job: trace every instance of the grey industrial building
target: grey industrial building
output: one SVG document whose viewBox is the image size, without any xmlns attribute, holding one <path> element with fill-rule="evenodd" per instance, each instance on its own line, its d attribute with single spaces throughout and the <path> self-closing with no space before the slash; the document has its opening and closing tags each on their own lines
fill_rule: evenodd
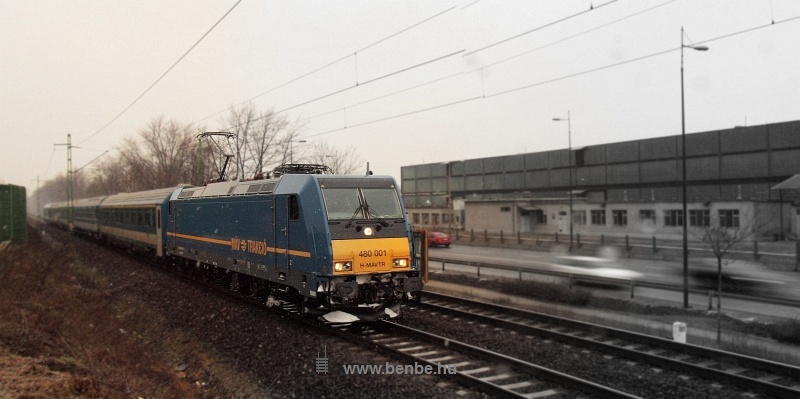
<svg viewBox="0 0 800 399">
<path fill-rule="evenodd" d="M 460 230 L 512 234 L 569 232 L 570 207 L 573 232 L 588 235 L 677 238 L 682 236 L 683 210 L 682 135 L 672 136 L 531 153 L 401 167 L 402 192 L 412 225 L 435 230 Z M 796 239 L 800 228 L 800 190 L 773 188 L 800 172 L 800 121 L 787 122 L 686 134 L 686 174 L 688 223 L 691 234 L 713 225 L 753 230 L 757 238 L 784 236 Z"/>
</svg>

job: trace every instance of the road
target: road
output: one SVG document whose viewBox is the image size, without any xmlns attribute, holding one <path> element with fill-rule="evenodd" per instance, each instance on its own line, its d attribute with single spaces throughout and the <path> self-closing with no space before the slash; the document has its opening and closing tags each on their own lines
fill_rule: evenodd
<svg viewBox="0 0 800 399">
<path fill-rule="evenodd" d="M 531 269 L 561 271 L 558 265 L 553 264 L 554 255 L 546 252 L 516 249 L 465 246 L 453 244 L 450 248 L 431 248 L 429 256 L 433 258 L 445 258 L 453 262 L 446 262 L 446 270 L 476 273 L 475 267 L 457 265 L 457 262 L 473 262 L 499 264 Z M 800 273 L 772 271 L 759 262 L 738 260 L 724 264 L 722 269 L 748 278 L 760 280 L 758 285 L 762 293 L 787 299 L 800 300 Z M 643 273 L 643 281 L 675 285 L 682 285 L 682 262 L 673 262 L 639 259 L 617 258 L 614 262 L 618 267 Z M 741 311 L 749 314 L 790 318 L 800 318 L 800 308 L 727 298 L 723 292 L 723 308 L 732 311 Z M 640 287 L 634 287 L 634 295 L 639 298 L 651 298 L 672 302 L 679 306 L 683 305 L 683 294 L 679 292 Z M 630 299 L 630 286 L 622 284 L 616 289 L 605 289 L 594 286 L 590 288 L 600 295 Z M 690 306 L 703 309 L 708 308 L 709 298 L 707 294 L 690 293 Z M 690 270 L 706 267 L 710 270 L 715 270 L 716 260 L 690 258 Z M 514 278 L 519 278 L 518 272 L 481 268 L 481 275 Z M 527 278 L 562 283 L 566 282 L 566 278 L 543 275 L 524 274 L 522 278 Z M 432 271 L 441 270 L 442 266 L 440 262 L 431 262 L 430 267 Z"/>
</svg>

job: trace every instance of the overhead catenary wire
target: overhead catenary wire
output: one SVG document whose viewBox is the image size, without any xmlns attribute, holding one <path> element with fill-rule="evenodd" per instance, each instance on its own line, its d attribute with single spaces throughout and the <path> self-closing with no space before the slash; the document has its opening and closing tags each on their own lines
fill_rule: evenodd
<svg viewBox="0 0 800 399">
<path fill-rule="evenodd" d="M 459 53 L 463 53 L 467 50 L 461 50 L 408 68 L 402 69 L 380 77 L 359 83 L 357 75 L 357 59 L 355 64 L 356 72 L 356 84 L 290 107 L 264 115 L 255 120 L 266 118 L 276 114 L 300 107 L 331 96 L 342 93 L 362 85 L 386 78 L 451 56 Z M 533 29 L 464 54 L 464 56 L 478 52 L 515 39 L 528 34 L 567 20 L 575 17 L 600 7 L 616 2 L 618 0 L 613 0 L 596 7 L 592 5 L 589 9 Z M 303 75 L 257 96 L 235 105 L 239 106 L 243 104 L 311 74 L 341 61 L 351 56 L 347 55 L 322 67 L 318 68 L 313 71 Z M 376 42 L 352 54 L 356 57 L 358 53 L 386 40 L 443 14 L 455 8 L 455 6 L 448 9 Z M 227 111 L 227 109 L 196 121 L 197 122 L 204 120 Z M 332 111 L 321 114 L 323 115 L 327 114 L 334 111 Z M 470 6 L 475 3 L 472 3 L 462 8 Z M 238 127 L 242 125 L 235 125 L 234 127 Z"/>
<path fill-rule="evenodd" d="M 305 121 L 317 118 L 322 116 L 341 111 L 346 109 L 350 109 L 376 101 L 390 97 L 435 83 L 450 79 L 457 76 L 463 75 L 463 72 L 459 72 L 452 74 L 419 84 L 396 91 L 375 97 L 343 107 L 321 113 L 300 119 L 300 121 Z"/>
<path fill-rule="evenodd" d="M 55 153 L 56 151 L 55 147 L 54 147 L 49 160 L 46 168 L 44 174 L 41 175 L 43 176 L 47 176 L 47 172 L 49 171 L 49 167 L 50 167 Z"/>
<path fill-rule="evenodd" d="M 497 62 L 478 69 L 484 69 L 505 62 L 523 55 L 573 38 L 590 32 L 639 15 L 653 10 L 677 0 L 670 0 L 636 13 L 618 19 L 606 24 L 587 30 L 552 43 Z M 311 117 L 302 119 L 307 120 L 335 112 L 341 111 L 404 92 L 463 74 L 460 72 L 448 76 L 404 89 L 334 110 L 325 112 Z M 595 9 L 593 5 L 590 9 L 582 12 L 537 28 L 490 45 L 471 52 L 474 53 L 488 48 L 514 39 L 543 28 Z M 458 104 L 475 99 L 475 97 L 467 100 L 460 100 L 452 103 L 444 104 L 402 115 L 387 118 L 390 119 L 444 107 Z M 345 122 L 344 128 L 333 130 L 336 131 L 362 125 L 362 124 L 347 126 Z M 383 119 L 370 122 L 374 123 L 387 120 Z M 476 3 L 476 1 L 462 8 L 466 8 Z M 599 7 L 612 3 L 617 0 L 603 4 Z M 278 112 L 289 110 L 287 109 Z M 321 133 L 326 134 L 330 132 Z"/>
<path fill-rule="evenodd" d="M 154 87 L 171 71 L 202 41 L 240 4 L 242 0 L 239 0 L 215 23 L 181 56 L 159 77 L 126 107 L 119 113 L 103 126 L 78 144 L 82 144 L 95 136 L 104 130 L 124 114 L 132 107 Z"/>
<path fill-rule="evenodd" d="M 320 100 L 329 97 L 372 83 L 382 80 L 401 73 L 405 72 L 433 63 L 460 54 L 466 50 L 460 50 L 428 60 L 414 65 L 397 70 L 375 78 L 366 81 L 359 84 L 358 83 L 317 97 L 276 111 L 271 112 L 249 121 L 248 123 L 270 117 L 274 115 L 294 109 Z M 237 125 L 227 126 L 230 128 L 243 126 L 239 124 Z"/>
<path fill-rule="evenodd" d="M 573 74 L 563 77 L 543 82 L 535 83 L 537 84 L 523 86 L 518 88 L 509 90 L 502 92 L 490 94 L 488 97 L 494 97 L 516 91 L 522 90 L 536 86 L 561 80 L 577 76 L 588 73 L 594 72 L 603 69 L 611 68 L 615 66 L 619 66 L 623 64 L 629 63 L 641 60 L 647 58 L 656 56 L 664 53 L 665 52 L 660 52 L 658 53 L 657 53 L 646 56 L 636 59 L 625 61 L 618 63 L 586 71 L 577 73 L 578 74 Z M 422 110 L 414 111 L 391 117 L 379 119 L 379 120 L 368 122 L 371 123 L 376 123 L 384 120 L 396 118 L 398 117 L 410 115 L 435 109 L 440 108 L 447 106 L 450 106 L 462 103 L 466 101 L 470 101 L 475 98 L 471 98 L 469 99 L 461 100 L 453 102 L 447 104 L 443 104 L 438 106 L 426 108 Z M 352 88 L 352 87 L 347 89 L 324 95 L 312 100 L 304 102 L 304 103 L 293 106 L 283 110 L 277 112 L 284 112 L 288 110 L 302 106 L 310 103 L 319 99 L 326 98 Z M 361 124 L 349 126 L 352 127 L 361 126 L 369 123 L 365 123 Z M 376 42 L 371 45 L 364 48 L 364 49 L 358 51 L 362 51 L 367 48 L 378 43 L 379 42 Z M 716 38 L 714 39 L 710 39 L 706 41 L 706 42 L 714 40 L 718 40 L 720 38 Z M 351 55 L 347 55 L 339 60 L 345 59 Z M 780 21 L 776 23 L 779 24 L 783 22 L 787 22 L 787 20 L 783 20 L 785 21 Z M 601 7 L 611 3 L 606 3 L 604 4 L 597 7 Z M 761 27 L 757 27 L 748 30 L 746 31 L 757 29 Z M 514 38 L 510 38 L 503 41 L 504 42 L 512 39 Z M 676 50 L 674 49 L 670 50 L 665 51 L 667 52 Z M 389 75 L 380 78 L 385 78 L 391 75 Z M 776 24 L 773 20 L 771 24 Z M 82 143 L 89 139 L 88 138 L 87 139 L 81 142 Z M 402 71 L 398 71 L 394 73 L 399 73 Z M 387 39 L 389 38 L 384 38 L 386 39 L 382 39 L 382 41 Z M 736 34 L 741 33 L 743 32 L 737 32 L 739 33 L 734 33 Z M 363 104 L 363 101 L 362 103 L 357 104 L 355 105 Z M 449 9 L 445 11 L 445 12 L 449 11 Z M 113 122 L 113 120 L 109 123 L 109 124 Z M 99 131 L 95 133 L 95 134 L 99 133 Z M 443 14 L 441 13 L 436 16 Z M 390 95 L 385 95 L 388 96 L 393 94 L 388 94 Z M 402 91 L 400 92 L 404 91 L 406 90 L 400 90 Z M 340 130 L 344 130 L 342 129 L 337 129 Z M 103 127 L 107 127 L 107 125 Z M 52 156 L 51 154 L 51 158 L 52 160 Z M 395 35 L 398 34 L 397 32 Z M 496 43 L 499 44 L 500 42 Z M 541 28 L 536 28 L 539 29 Z M 730 34 L 733 35 L 735 34 Z M 519 36 L 521 35 L 516 35 Z M 145 94 L 144 92 L 143 95 Z M 49 164 L 48 167 L 49 169 Z"/>
<path fill-rule="evenodd" d="M 465 53 L 464 56 L 468 56 L 482 51 L 513 40 L 529 34 L 571 19 L 604 6 L 614 3 L 619 0 L 612 0 L 608 2 L 600 5 L 596 7 L 592 6 L 591 8 L 552 22 L 546 24 L 524 32 L 499 41 Z"/>
<path fill-rule="evenodd" d="M 318 133 L 306 135 L 307 138 L 315 137 L 358 127 L 365 126 L 411 115 L 422 113 L 433 110 L 445 108 L 484 98 L 488 98 L 497 97 L 516 92 L 588 74 L 640 61 L 668 53 L 681 50 L 677 47 L 653 53 L 632 59 L 611 64 L 539 82 L 483 96 L 477 96 L 463 99 L 400 114 L 369 121 L 340 128 L 332 129 Z M 770 23 L 708 39 L 695 43 L 697 44 L 708 43 L 724 39 L 765 28 L 800 19 L 800 15 L 779 21 Z"/>
<path fill-rule="evenodd" d="M 436 18 L 454 9 L 455 5 L 445 10 L 435 14 L 387 36 L 376 41 L 352 53 L 349 53 L 333 61 L 327 63 L 311 71 L 305 73 L 257 95 L 235 104 L 225 109 L 197 120 L 192 123 L 197 123 L 228 111 L 231 107 L 237 107 L 282 88 L 307 77 L 336 64 L 351 57 L 357 57 L 357 54 L 375 46 L 390 39 Z M 357 62 L 356 64 L 356 75 L 357 73 Z"/>
<path fill-rule="evenodd" d="M 491 67 L 507 62 L 520 57 L 570 40 L 615 24 L 626 20 L 646 13 L 674 2 L 678 0 L 670 0 L 665 2 L 643 10 L 595 27 L 580 32 L 535 48 L 500 60 L 480 67 L 468 72 L 471 73 L 481 69 L 485 69 Z"/>
<path fill-rule="evenodd" d="M 253 100 L 266 94 L 304 78 L 375 46 L 418 26 L 434 19 L 453 10 L 457 6 L 452 6 L 446 9 L 402 29 L 378 40 L 360 49 L 293 79 L 263 93 L 237 104 L 240 105 Z M 242 2 L 238 0 L 223 16 L 174 63 L 157 79 L 124 109 L 99 129 L 78 144 L 84 143 L 92 138 L 104 130 L 124 114 L 143 97 L 173 69 L 206 37 Z M 439 59 L 434 59 L 415 66 L 411 67 L 360 83 L 362 85 L 376 81 L 426 64 Z M 301 104 L 278 112 L 284 112 L 289 109 L 295 108 L 351 89 L 359 84 L 358 82 L 355 86 L 319 97 Z M 226 109 L 191 123 L 196 123 L 217 115 L 230 109 Z M 52 160 L 52 154 L 46 170 L 47 171 Z M 262 116 L 262 118 L 270 116 L 270 115 Z"/>
</svg>

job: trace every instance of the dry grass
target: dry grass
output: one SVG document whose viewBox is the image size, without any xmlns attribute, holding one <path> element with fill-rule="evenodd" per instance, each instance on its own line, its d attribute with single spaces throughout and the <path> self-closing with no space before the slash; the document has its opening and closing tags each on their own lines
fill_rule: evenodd
<svg viewBox="0 0 800 399">
<path fill-rule="evenodd" d="M 124 296 L 104 282 L 96 269 L 82 264 L 74 250 L 47 239 L 41 240 L 32 228 L 28 244 L 11 246 L 0 253 L 0 280 L 4 282 L 0 294 L 0 369 L 0 398 L 44 398 L 67 397 L 75 398 L 186 397 L 202 397 L 193 386 L 177 377 L 161 356 L 167 350 L 142 333 L 147 331 L 153 315 L 139 312 L 129 312 L 124 305 Z"/>
</svg>

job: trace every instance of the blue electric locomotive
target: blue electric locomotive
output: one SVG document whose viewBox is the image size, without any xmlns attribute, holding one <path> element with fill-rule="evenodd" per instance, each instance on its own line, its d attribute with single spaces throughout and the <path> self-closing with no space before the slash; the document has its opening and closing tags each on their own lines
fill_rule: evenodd
<svg viewBox="0 0 800 399">
<path fill-rule="evenodd" d="M 308 312 L 318 312 L 330 321 L 350 321 L 392 317 L 398 315 L 401 298 L 418 295 L 422 288 L 421 267 L 413 258 L 413 238 L 395 181 L 387 176 L 342 176 L 302 173 L 283 175 L 275 179 L 210 183 L 203 187 L 187 187 L 174 192 L 169 202 L 167 253 L 200 267 L 233 272 L 230 277 L 239 288 L 266 297 L 269 304 L 275 301 L 298 301 Z"/>
</svg>

